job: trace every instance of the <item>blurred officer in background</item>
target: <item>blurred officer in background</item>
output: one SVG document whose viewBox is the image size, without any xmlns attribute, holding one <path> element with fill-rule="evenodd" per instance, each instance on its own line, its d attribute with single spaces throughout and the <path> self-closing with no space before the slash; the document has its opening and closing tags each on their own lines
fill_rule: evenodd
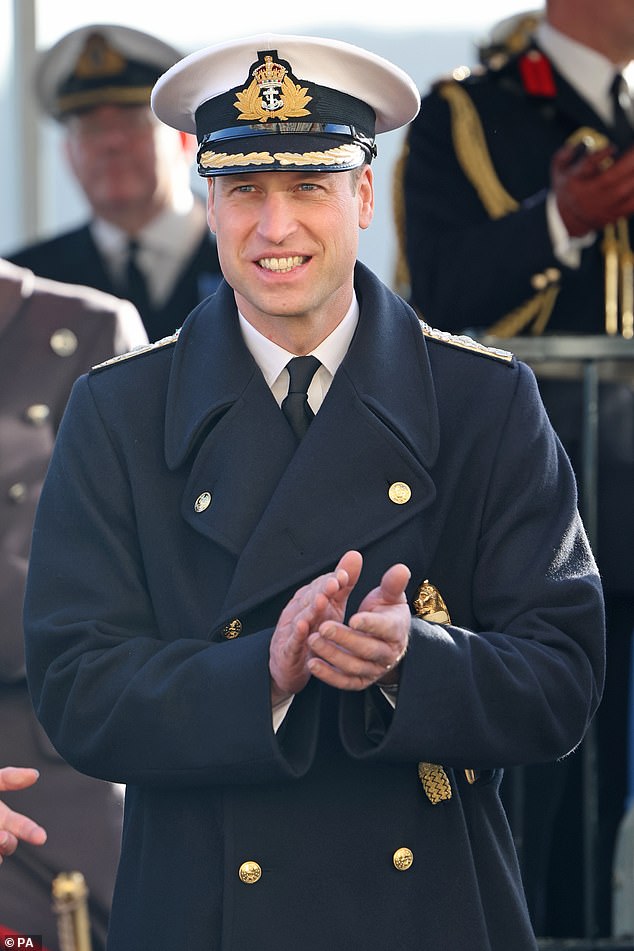
<svg viewBox="0 0 634 951">
<path fill-rule="evenodd" d="M 632 335 L 634 175 L 634 112 L 629 84 L 634 54 L 634 6 L 631 0 L 550 0 L 546 8 L 502 21 L 481 50 L 482 65 L 471 72 L 466 68 L 434 84 L 409 132 L 404 173 L 405 238 L 412 302 L 431 324 L 455 333 L 471 327 L 502 337 L 526 334 Z M 606 690 L 597 721 L 599 814 L 597 880 L 598 932 L 609 935 L 612 844 L 626 798 L 626 736 L 629 657 L 634 609 L 634 370 L 621 362 L 620 368 L 601 367 L 597 555 L 606 594 L 608 657 Z M 543 771 L 528 770 L 523 844 L 527 890 L 538 932 L 562 936 L 583 934 L 581 826 L 582 778 L 578 756 L 571 772 L 565 764 Z M 540 388 L 552 421 L 580 475 L 582 462 L 582 389 L 579 373 L 576 380 L 540 378 Z M 550 377 L 562 372 L 551 364 Z"/>
<path fill-rule="evenodd" d="M 49 949 L 57 949 L 56 925 L 51 908 L 51 881 L 60 871 L 82 871 L 90 891 L 90 911 L 95 951 L 103 948 L 121 836 L 122 800 L 120 787 L 78 774 L 57 754 L 35 717 L 27 687 L 24 662 L 22 608 L 34 515 L 58 426 L 75 378 L 96 363 L 148 342 L 141 320 L 133 305 L 89 288 L 69 286 L 34 277 L 33 273 L 0 259 L 0 542 L 0 762 L 38 768 L 39 782 L 18 792 L 3 791 L 3 807 L 27 814 L 47 829 L 48 839 L 43 846 L 25 841 L 0 871 L 0 923 L 18 932 L 41 934 Z"/>
<path fill-rule="evenodd" d="M 66 35 L 42 56 L 35 76 L 37 100 L 44 113 L 61 123 L 65 133 L 65 150 L 70 168 L 89 205 L 92 219 L 82 226 L 6 255 L 15 263 L 45 277 L 69 283 L 88 285 L 133 301 L 141 315 L 150 339 L 156 340 L 174 331 L 184 315 L 215 289 L 220 278 L 214 240 L 207 227 L 204 203 L 191 191 L 190 174 L 196 139 L 164 126 L 154 116 L 149 105 L 150 89 L 159 75 L 181 57 L 177 50 L 151 35 L 117 25 L 86 25 Z"/>
</svg>

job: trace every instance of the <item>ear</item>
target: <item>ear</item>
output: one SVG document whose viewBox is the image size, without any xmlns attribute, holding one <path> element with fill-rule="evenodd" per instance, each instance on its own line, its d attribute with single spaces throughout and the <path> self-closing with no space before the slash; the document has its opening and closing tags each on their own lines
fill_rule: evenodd
<svg viewBox="0 0 634 951">
<path fill-rule="evenodd" d="M 372 222 L 374 210 L 374 196 L 373 173 L 370 165 L 366 164 L 363 168 L 357 184 L 357 191 L 359 203 L 359 227 L 363 230 L 367 229 Z"/>
<path fill-rule="evenodd" d="M 212 233 L 216 233 L 215 203 L 214 177 L 208 177 L 207 182 L 208 193 L 207 200 L 207 217 L 208 225 Z"/>
</svg>

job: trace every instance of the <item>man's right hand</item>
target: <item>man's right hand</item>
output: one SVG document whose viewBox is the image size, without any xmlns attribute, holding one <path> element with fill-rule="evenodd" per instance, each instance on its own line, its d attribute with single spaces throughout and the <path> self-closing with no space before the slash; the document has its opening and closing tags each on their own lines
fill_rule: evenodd
<svg viewBox="0 0 634 951">
<path fill-rule="evenodd" d="M 11 855 L 16 849 L 20 840 L 34 845 L 43 845 L 47 837 L 45 830 L 31 819 L 12 810 L 0 800 L 0 864 L 4 857 Z M 37 781 L 39 774 L 36 769 L 11 767 L 0 768 L 0 791 L 6 792 L 22 789 L 32 785 Z"/>
<path fill-rule="evenodd" d="M 343 555 L 334 571 L 319 577 L 297 591 L 280 616 L 271 641 L 269 663 L 272 705 L 275 706 L 304 689 L 311 675 L 307 662 L 310 655 L 308 636 L 326 620 L 343 621 L 348 599 L 360 576 L 362 565 L 362 557 L 359 552 L 350 551 Z"/>
<path fill-rule="evenodd" d="M 551 184 L 560 214 L 570 237 L 581 237 L 615 222 L 619 218 L 628 218 L 634 215 L 634 147 L 630 148 L 618 158 L 612 145 L 595 151 L 579 152 L 579 146 L 564 145 L 554 155 L 551 164 Z"/>
</svg>

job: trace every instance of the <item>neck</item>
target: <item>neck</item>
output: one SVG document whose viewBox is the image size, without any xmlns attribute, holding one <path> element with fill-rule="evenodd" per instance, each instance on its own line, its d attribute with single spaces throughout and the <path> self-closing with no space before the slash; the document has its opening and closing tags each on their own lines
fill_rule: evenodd
<svg viewBox="0 0 634 951">
<path fill-rule="evenodd" d="M 573 40 L 599 53 L 615 65 L 623 65 L 634 58 L 634 32 L 631 27 L 623 28 L 621 24 L 613 22 L 604 14 L 602 4 L 593 0 L 590 4 L 585 3 L 573 4 L 552 2 L 548 8 L 548 21 L 553 27 Z"/>
</svg>

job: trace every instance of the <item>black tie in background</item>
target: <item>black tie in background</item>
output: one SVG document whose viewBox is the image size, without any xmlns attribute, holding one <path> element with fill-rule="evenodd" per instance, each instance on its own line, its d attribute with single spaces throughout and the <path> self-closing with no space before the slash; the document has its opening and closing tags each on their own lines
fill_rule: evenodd
<svg viewBox="0 0 634 951">
<path fill-rule="evenodd" d="M 124 279 L 122 295 L 134 304 L 144 320 L 152 310 L 147 285 L 146 279 L 137 262 L 137 257 L 140 246 L 136 239 L 130 239 L 128 243 L 128 259 Z"/>
<path fill-rule="evenodd" d="M 314 415 L 308 403 L 307 392 L 312 379 L 320 364 L 319 360 L 313 356 L 305 356 L 292 358 L 287 365 L 290 378 L 290 382 L 288 394 L 282 402 L 282 409 L 298 441 L 303 438 Z"/>
<path fill-rule="evenodd" d="M 626 82 L 621 73 L 616 73 L 610 89 L 614 112 L 613 121 L 613 137 L 616 145 L 621 149 L 625 149 L 634 143 L 634 128 L 631 123 L 627 108 L 631 108 L 629 90 Z"/>
</svg>

